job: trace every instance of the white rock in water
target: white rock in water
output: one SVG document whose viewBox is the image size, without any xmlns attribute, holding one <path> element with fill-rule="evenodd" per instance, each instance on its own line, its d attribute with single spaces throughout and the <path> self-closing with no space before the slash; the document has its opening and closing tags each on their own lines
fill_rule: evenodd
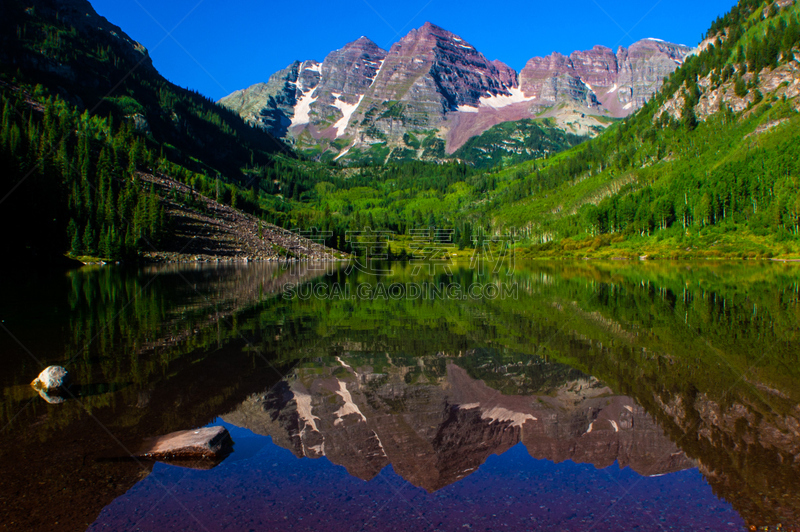
<svg viewBox="0 0 800 532">
<path fill-rule="evenodd" d="M 65 368 L 58 366 L 50 366 L 41 372 L 39 375 L 31 384 L 35 389 L 50 392 L 64 391 L 69 384 L 70 378 L 69 372 Z"/>
</svg>

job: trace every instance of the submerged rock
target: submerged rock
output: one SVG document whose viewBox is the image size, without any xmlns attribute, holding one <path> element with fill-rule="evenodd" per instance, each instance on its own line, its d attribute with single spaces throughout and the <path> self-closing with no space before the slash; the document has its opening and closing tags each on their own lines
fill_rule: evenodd
<svg viewBox="0 0 800 532">
<path fill-rule="evenodd" d="M 166 435 L 148 440 L 137 455 L 139 457 L 160 460 L 189 460 L 205 458 L 215 459 L 221 457 L 231 450 L 233 442 L 227 429 L 223 427 L 210 427 L 200 429 L 174 432 Z"/>
<path fill-rule="evenodd" d="M 70 374 L 66 369 L 60 366 L 50 366 L 41 372 L 39 375 L 31 384 L 38 392 L 44 392 L 49 396 L 57 395 L 61 393 L 65 392 L 70 382 Z"/>
</svg>

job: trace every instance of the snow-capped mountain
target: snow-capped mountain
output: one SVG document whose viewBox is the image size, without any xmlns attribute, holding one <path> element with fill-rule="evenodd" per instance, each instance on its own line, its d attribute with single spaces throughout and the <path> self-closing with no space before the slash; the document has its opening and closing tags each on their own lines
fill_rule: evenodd
<svg viewBox="0 0 800 532">
<path fill-rule="evenodd" d="M 292 139 L 299 149 L 328 154 L 328 158 L 349 158 L 378 146 L 388 155 L 399 149 L 415 158 L 436 159 L 454 152 L 469 139 L 502 122 L 533 118 L 552 118 L 560 128 L 578 134 L 595 134 L 609 123 L 602 118 L 623 117 L 637 111 L 660 88 L 664 78 L 673 72 L 693 50 L 688 47 L 649 38 L 617 51 L 601 46 L 567 56 L 557 53 L 531 59 L 520 73 L 499 61 L 490 61 L 464 39 L 428 22 L 393 45 L 387 53 L 364 36 L 329 55 L 321 64 L 315 61 L 296 62 L 263 82 L 225 97 L 219 102 L 278 137 Z"/>
</svg>

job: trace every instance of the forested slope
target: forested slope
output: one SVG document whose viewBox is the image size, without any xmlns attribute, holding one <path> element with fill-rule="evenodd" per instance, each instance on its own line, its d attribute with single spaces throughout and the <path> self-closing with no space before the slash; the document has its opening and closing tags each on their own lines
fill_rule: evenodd
<svg viewBox="0 0 800 532">
<path fill-rule="evenodd" d="M 783 252 L 795 251 L 800 225 L 800 164 L 798 98 L 800 91 L 800 64 L 796 58 L 800 41 L 800 9 L 796 4 L 750 1 L 742 1 L 731 12 L 714 23 L 698 54 L 690 58 L 668 81 L 663 90 L 634 117 L 610 128 L 607 133 L 543 164 L 529 163 L 498 173 L 498 187 L 485 202 L 471 209 L 470 216 L 493 229 L 516 228 L 542 253 L 592 253 L 609 244 L 634 252 L 649 249 L 675 254 L 680 249 L 695 253 L 705 241 L 748 242 L 743 251 Z"/>
<path fill-rule="evenodd" d="M 141 251 L 156 248 L 171 225 L 161 206 L 162 199 L 136 177 L 137 170 L 165 172 L 200 191 L 236 206 L 259 213 L 259 198 L 267 198 L 280 186 L 278 157 L 291 160 L 295 154 L 268 134 L 244 123 L 241 118 L 195 92 L 175 86 L 163 78 L 152 65 L 146 50 L 115 26 L 97 14 L 86 0 L 11 0 L 3 3 L 0 29 L 0 161 L 3 167 L 0 223 L 7 229 L 6 252 L 16 260 L 52 261 L 65 252 L 113 259 L 137 257 Z"/>
</svg>

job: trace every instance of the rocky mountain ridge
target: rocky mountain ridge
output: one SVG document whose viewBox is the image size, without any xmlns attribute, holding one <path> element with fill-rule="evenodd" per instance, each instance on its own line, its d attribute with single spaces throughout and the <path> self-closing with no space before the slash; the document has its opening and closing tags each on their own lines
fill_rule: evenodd
<svg viewBox="0 0 800 532">
<path fill-rule="evenodd" d="M 28 0 L 25 11 L 32 23 L 35 17 L 58 20 L 62 24 L 72 26 L 79 32 L 91 38 L 95 38 L 99 35 L 110 38 L 119 45 L 116 51 L 124 56 L 129 60 L 137 64 L 138 69 L 143 67 L 154 72 L 153 65 L 147 50 L 144 46 L 127 35 L 122 29 L 98 14 L 88 0 Z M 6 6 L 0 6 L 0 15 L 8 16 L 3 11 Z M 29 58 L 13 57 L 9 59 L 18 59 L 29 60 Z M 57 65 L 61 70 L 65 70 L 64 65 Z"/>
<path fill-rule="evenodd" d="M 616 51 L 599 45 L 590 50 L 532 58 L 520 73 L 499 61 L 490 61 L 463 38 L 428 22 L 396 42 L 387 53 L 364 36 L 327 56 L 321 64 L 314 61 L 296 62 L 267 81 L 224 97 L 219 103 L 279 137 L 292 139 L 299 150 L 331 159 L 356 159 L 358 154 L 381 147 L 389 160 L 400 151 L 411 152 L 412 158 L 429 159 L 444 158 L 465 144 L 469 139 L 500 123 L 525 119 L 552 118 L 558 127 L 570 133 L 594 135 L 606 127 L 612 119 L 627 116 L 640 108 L 660 88 L 664 78 L 673 72 L 693 50 L 688 47 L 648 38 Z"/>
</svg>

